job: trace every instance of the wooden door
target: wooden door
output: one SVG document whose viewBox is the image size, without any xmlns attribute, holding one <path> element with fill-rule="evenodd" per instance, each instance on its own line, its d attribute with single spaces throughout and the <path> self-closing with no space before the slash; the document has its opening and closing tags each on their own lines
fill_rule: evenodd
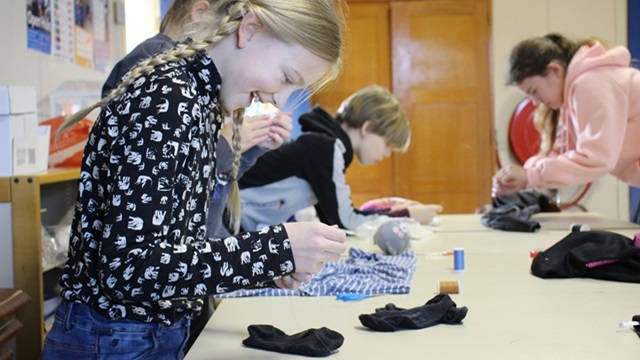
<svg viewBox="0 0 640 360">
<path fill-rule="evenodd" d="M 491 177 L 494 171 L 494 147 L 491 108 L 489 58 L 490 17 L 488 2 L 482 0 L 470 1 L 450 0 L 446 1 L 431 1 L 391 2 L 391 13 L 393 91 L 400 100 L 412 124 L 412 143 L 407 153 L 397 157 L 394 172 L 397 195 L 428 203 L 443 204 L 445 213 L 470 213 L 483 204 L 490 202 Z"/>
<path fill-rule="evenodd" d="M 347 19 L 348 33 L 346 39 L 345 65 L 342 75 L 336 82 L 313 98 L 313 103 L 319 105 L 333 115 L 344 99 L 353 93 L 368 85 L 376 84 L 391 89 L 391 62 L 389 18 L 390 5 L 386 1 L 376 3 L 365 3 L 349 4 Z M 357 206 L 370 199 L 393 195 L 393 157 L 380 163 L 364 167 L 359 165 L 356 158 L 347 171 L 347 183 L 351 186 L 353 203 Z"/>
</svg>

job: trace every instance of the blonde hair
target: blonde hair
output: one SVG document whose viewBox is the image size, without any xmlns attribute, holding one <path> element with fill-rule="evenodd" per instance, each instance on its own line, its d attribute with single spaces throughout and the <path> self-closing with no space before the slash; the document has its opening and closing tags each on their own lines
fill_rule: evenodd
<svg viewBox="0 0 640 360">
<path fill-rule="evenodd" d="M 133 69 L 123 81 L 104 98 L 93 105 L 79 111 L 68 118 L 59 128 L 58 135 L 75 125 L 93 110 L 106 104 L 124 94 L 127 88 L 139 77 L 153 71 L 155 67 L 168 63 L 190 58 L 208 49 L 226 37 L 236 32 L 245 14 L 252 12 L 257 16 L 268 31 L 276 38 L 286 43 L 300 45 L 332 65 L 326 73 L 310 87 L 312 93 L 320 89 L 338 76 L 342 67 L 342 32 L 344 28 L 343 0 L 215 0 L 209 10 L 198 19 L 184 29 L 185 35 L 198 40 L 188 42 L 142 62 Z M 233 145 L 234 153 L 232 180 L 237 178 L 241 152 L 238 129 L 242 122 L 243 109 L 223 109 L 233 111 L 234 125 Z M 239 192 L 237 182 L 233 181 L 229 193 L 229 200 L 227 206 L 229 211 L 231 228 L 236 234 L 239 228 Z"/>
<path fill-rule="evenodd" d="M 160 23 L 159 32 L 165 34 L 171 34 L 171 35 L 180 33 L 184 26 L 191 22 L 191 10 L 193 5 L 196 0 L 174 0 Z"/>
<path fill-rule="evenodd" d="M 336 117 L 337 123 L 344 124 L 352 128 L 361 128 L 366 121 L 370 121 L 372 132 L 385 138 L 388 142 L 390 147 L 396 151 L 405 151 L 408 147 L 410 140 L 410 124 L 400 104 L 395 96 L 385 88 L 377 85 L 373 85 L 364 88 L 353 94 L 343 101 L 337 112 Z"/>
</svg>

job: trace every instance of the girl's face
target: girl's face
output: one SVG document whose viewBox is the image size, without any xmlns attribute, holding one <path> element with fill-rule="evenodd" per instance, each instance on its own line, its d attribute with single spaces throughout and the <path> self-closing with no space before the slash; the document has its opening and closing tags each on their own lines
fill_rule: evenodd
<svg viewBox="0 0 640 360">
<path fill-rule="evenodd" d="M 360 130 L 360 139 L 354 149 L 355 154 L 358 160 L 361 165 L 371 165 L 379 162 L 385 159 L 391 155 L 391 149 L 388 144 L 386 139 L 382 136 L 369 131 L 366 123 Z"/>
<path fill-rule="evenodd" d="M 292 92 L 309 86 L 315 82 L 330 68 L 331 64 L 298 44 L 287 44 L 273 37 L 260 23 L 253 13 L 248 13 L 243 19 L 237 34 L 236 47 L 232 52 L 233 56 L 224 62 L 223 67 L 219 68 L 222 79 L 222 85 L 220 94 L 222 105 L 229 111 L 249 106 L 253 98 L 265 103 L 271 103 L 279 109 L 283 108 Z M 214 58 L 218 66 L 218 59 Z"/>
<path fill-rule="evenodd" d="M 563 66 L 553 62 L 547 66 L 547 74 L 543 76 L 538 75 L 527 77 L 516 86 L 531 99 L 535 106 L 541 103 L 554 110 L 559 110 L 563 103 L 564 89 L 564 76 L 565 72 Z"/>
</svg>

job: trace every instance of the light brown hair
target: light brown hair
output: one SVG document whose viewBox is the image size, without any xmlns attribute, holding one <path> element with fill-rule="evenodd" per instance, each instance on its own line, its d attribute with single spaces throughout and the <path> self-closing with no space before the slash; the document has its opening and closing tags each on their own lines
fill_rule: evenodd
<svg viewBox="0 0 640 360">
<path fill-rule="evenodd" d="M 364 88 L 353 94 L 343 101 L 337 112 L 336 117 L 337 122 L 357 129 L 362 127 L 366 121 L 370 121 L 371 125 L 371 131 L 375 134 L 385 138 L 392 149 L 396 151 L 405 151 L 408 147 L 410 140 L 410 125 L 404 111 L 396 97 L 389 90 L 377 85 L 373 85 Z"/>
</svg>

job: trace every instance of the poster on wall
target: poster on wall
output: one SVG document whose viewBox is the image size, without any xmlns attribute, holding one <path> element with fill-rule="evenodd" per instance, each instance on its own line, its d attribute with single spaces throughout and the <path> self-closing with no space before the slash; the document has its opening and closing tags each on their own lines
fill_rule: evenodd
<svg viewBox="0 0 640 360">
<path fill-rule="evenodd" d="M 94 56 L 93 52 L 94 48 L 92 8 L 92 0 L 75 0 L 75 53 L 75 62 L 80 65 L 88 68 L 93 69 L 94 65 Z"/>
<path fill-rule="evenodd" d="M 72 62 L 74 59 L 74 0 L 52 0 L 53 6 L 52 25 L 52 53 L 55 57 Z"/>
<path fill-rule="evenodd" d="M 92 8 L 93 12 L 92 17 L 94 21 L 93 27 L 94 39 L 94 69 L 102 71 L 107 71 L 110 65 L 110 47 L 108 42 L 107 19 L 107 0 L 93 0 L 93 6 Z"/>
<path fill-rule="evenodd" d="M 50 0 L 26 0 L 27 22 L 27 47 L 34 50 L 49 54 L 51 53 L 51 13 Z"/>
</svg>

